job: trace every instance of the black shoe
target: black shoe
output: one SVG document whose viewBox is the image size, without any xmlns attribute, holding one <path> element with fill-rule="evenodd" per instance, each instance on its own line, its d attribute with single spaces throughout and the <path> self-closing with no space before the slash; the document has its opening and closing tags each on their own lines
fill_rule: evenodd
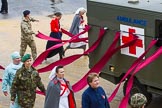
<svg viewBox="0 0 162 108">
<path fill-rule="evenodd" d="M 8 12 L 4 10 L 2 11 L 0 11 L 1 14 L 7 14 Z"/>
</svg>

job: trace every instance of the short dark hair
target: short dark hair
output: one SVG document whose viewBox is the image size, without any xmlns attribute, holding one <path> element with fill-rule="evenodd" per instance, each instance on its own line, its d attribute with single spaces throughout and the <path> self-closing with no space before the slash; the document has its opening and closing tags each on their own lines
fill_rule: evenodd
<svg viewBox="0 0 162 108">
<path fill-rule="evenodd" d="M 64 68 L 62 67 L 64 66 L 60 65 L 56 67 L 56 73 L 58 73 L 58 71 L 60 68 Z"/>
<path fill-rule="evenodd" d="M 62 13 L 60 12 L 55 12 L 54 15 L 58 17 L 62 15 Z"/>
<path fill-rule="evenodd" d="M 25 17 L 30 14 L 30 11 L 29 10 L 25 10 L 23 13 L 24 17 Z"/>
<path fill-rule="evenodd" d="M 87 82 L 88 84 L 92 82 L 92 81 L 95 77 L 99 78 L 99 75 L 96 73 L 90 73 L 87 78 Z"/>
</svg>

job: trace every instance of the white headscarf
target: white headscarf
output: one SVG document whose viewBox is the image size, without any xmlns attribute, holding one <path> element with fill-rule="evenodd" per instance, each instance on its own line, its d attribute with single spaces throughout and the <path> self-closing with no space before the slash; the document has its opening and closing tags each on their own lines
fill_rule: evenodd
<svg viewBox="0 0 162 108">
<path fill-rule="evenodd" d="M 55 66 L 52 70 L 49 76 L 49 79 L 52 80 L 56 75 L 56 70 L 57 66 Z"/>
<path fill-rule="evenodd" d="M 80 11 L 85 11 L 86 13 L 86 9 L 82 7 L 81 7 L 77 9 L 75 13 L 75 14 L 79 14 Z"/>
</svg>

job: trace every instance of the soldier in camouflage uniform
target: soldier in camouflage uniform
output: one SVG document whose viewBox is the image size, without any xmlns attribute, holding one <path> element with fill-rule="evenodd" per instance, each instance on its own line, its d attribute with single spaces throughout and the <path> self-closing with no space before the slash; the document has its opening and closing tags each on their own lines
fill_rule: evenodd
<svg viewBox="0 0 162 108">
<path fill-rule="evenodd" d="M 27 54 L 22 57 L 23 66 L 17 71 L 11 87 L 11 103 L 14 103 L 14 101 L 16 97 L 16 94 L 18 98 L 18 102 L 21 107 L 22 108 L 33 108 L 34 106 L 36 95 L 36 90 L 37 86 L 43 93 L 45 93 L 45 89 L 43 83 L 42 85 L 41 79 L 38 72 L 37 72 L 35 68 L 31 66 L 32 62 L 31 55 L 29 54 Z"/>
<path fill-rule="evenodd" d="M 39 21 L 32 18 L 29 16 L 30 12 L 29 10 L 25 10 L 23 13 L 24 17 L 22 18 L 21 27 L 21 38 L 20 53 L 21 57 L 23 57 L 27 47 L 28 44 L 31 49 L 33 60 L 35 60 L 37 56 L 36 44 L 35 43 L 34 39 L 32 35 L 36 35 L 35 34 L 32 30 L 31 20 L 32 22 L 37 21 L 37 22 Z"/>
<path fill-rule="evenodd" d="M 131 103 L 130 101 L 131 108 L 145 108 L 146 102 L 147 104 L 147 99 L 144 95 L 140 93 L 137 93 L 131 96 Z"/>
</svg>

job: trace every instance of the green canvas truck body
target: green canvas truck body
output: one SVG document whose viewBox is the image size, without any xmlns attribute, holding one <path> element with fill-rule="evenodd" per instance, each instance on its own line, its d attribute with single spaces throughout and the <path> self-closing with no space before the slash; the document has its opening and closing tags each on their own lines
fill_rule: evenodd
<svg viewBox="0 0 162 108">
<path fill-rule="evenodd" d="M 130 3 L 126 0 L 87 0 L 87 12 L 88 24 L 92 26 L 92 28 L 89 32 L 88 37 L 89 35 L 89 46 L 91 46 L 96 39 L 98 35 L 100 27 L 107 27 L 108 29 L 100 44 L 94 52 L 89 55 L 89 66 L 90 68 L 96 64 L 106 51 L 112 42 L 114 38 L 117 31 L 125 31 L 129 33 L 121 32 L 120 41 L 119 39 L 118 46 L 123 42 L 124 36 L 129 41 L 130 34 L 133 33 L 140 37 L 139 40 L 143 40 L 132 48 L 123 49 L 114 54 L 113 56 L 106 65 L 103 69 L 100 75 L 103 78 L 115 84 L 119 83 L 121 79 L 130 67 L 133 62 L 145 51 L 152 39 L 158 39 L 158 41 L 149 52 L 145 57 L 145 59 L 152 55 L 158 49 L 159 49 L 162 44 L 162 1 L 158 0 L 147 1 L 142 0 L 137 3 Z M 147 92 L 162 94 L 162 55 L 159 58 L 151 63 L 146 67 L 141 70 L 136 75 L 136 86 L 141 86 L 135 89 L 141 89 L 144 93 L 147 89 Z"/>
</svg>

